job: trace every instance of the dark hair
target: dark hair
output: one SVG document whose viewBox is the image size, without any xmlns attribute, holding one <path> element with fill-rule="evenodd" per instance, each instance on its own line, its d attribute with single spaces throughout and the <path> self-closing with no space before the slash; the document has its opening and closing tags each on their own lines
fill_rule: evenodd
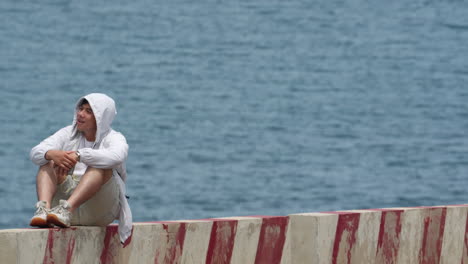
<svg viewBox="0 0 468 264">
<path fill-rule="evenodd" d="M 83 98 L 79 104 L 78 107 L 80 107 L 84 105 L 84 104 L 88 104 L 90 103 L 86 100 L 88 99 Z"/>
</svg>

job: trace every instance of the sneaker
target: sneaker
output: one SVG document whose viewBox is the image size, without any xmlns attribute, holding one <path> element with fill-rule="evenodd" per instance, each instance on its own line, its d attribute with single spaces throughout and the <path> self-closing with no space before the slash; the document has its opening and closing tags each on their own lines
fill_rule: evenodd
<svg viewBox="0 0 468 264">
<path fill-rule="evenodd" d="M 47 220 L 47 216 L 50 210 L 46 208 L 46 201 L 38 201 L 36 204 L 36 211 L 34 215 L 31 219 L 30 222 L 30 226 L 41 227 L 49 227 Z"/>
<path fill-rule="evenodd" d="M 59 205 L 50 210 L 50 211 L 47 215 L 47 221 L 49 224 L 53 224 L 57 226 L 64 227 L 70 227 L 71 213 L 69 210 L 70 206 L 66 200 L 60 200 Z"/>
</svg>

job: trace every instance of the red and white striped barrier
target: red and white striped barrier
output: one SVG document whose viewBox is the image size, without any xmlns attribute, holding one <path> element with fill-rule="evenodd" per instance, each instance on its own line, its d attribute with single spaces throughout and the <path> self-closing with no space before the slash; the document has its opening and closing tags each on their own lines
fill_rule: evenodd
<svg viewBox="0 0 468 264">
<path fill-rule="evenodd" d="M 165 264 L 169 263 L 244 264 L 253 263 L 257 264 L 348 263 L 395 263 L 400 264 L 425 263 L 455 263 L 468 264 L 468 205 L 407 208 L 398 208 L 295 214 L 287 216 L 260 216 L 163 222 L 135 223 L 131 239 L 122 245 L 119 241 L 116 224 L 103 228 L 95 227 L 74 227 L 66 229 L 53 228 L 49 229 L 20 229 L 0 230 L 0 259 L 2 263 L 147 263 Z"/>
</svg>

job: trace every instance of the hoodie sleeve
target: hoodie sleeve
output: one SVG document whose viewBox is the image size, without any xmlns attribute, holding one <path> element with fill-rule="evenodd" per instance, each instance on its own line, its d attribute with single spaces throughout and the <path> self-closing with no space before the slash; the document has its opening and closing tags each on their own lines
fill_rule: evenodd
<svg viewBox="0 0 468 264">
<path fill-rule="evenodd" d="M 53 149 L 63 149 L 64 143 L 70 140 L 70 137 L 72 129 L 71 126 L 62 128 L 55 133 L 44 140 L 36 146 L 31 149 L 30 154 L 30 160 L 37 165 L 41 166 L 49 162 L 45 158 L 46 152 Z"/>
<path fill-rule="evenodd" d="M 103 169 L 114 168 L 122 164 L 127 159 L 128 153 L 128 145 L 125 138 L 121 133 L 115 132 L 111 132 L 103 141 L 101 146 L 99 149 L 85 148 L 79 149 L 80 155 L 80 161 L 88 166 Z"/>
</svg>

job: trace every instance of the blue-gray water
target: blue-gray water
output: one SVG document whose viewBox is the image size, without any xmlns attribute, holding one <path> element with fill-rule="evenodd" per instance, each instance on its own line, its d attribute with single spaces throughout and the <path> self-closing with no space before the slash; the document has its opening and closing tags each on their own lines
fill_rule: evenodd
<svg viewBox="0 0 468 264">
<path fill-rule="evenodd" d="M 0 228 L 26 227 L 34 210 L 36 168 L 28 158 L 30 148 L 58 129 L 72 122 L 74 101 L 88 92 L 106 92 L 117 100 L 118 114 L 113 127 L 125 134 L 130 145 L 128 191 L 135 221 L 187 219 L 242 215 L 281 215 L 293 213 L 335 210 L 467 203 L 468 165 L 468 3 L 461 1 L 281 1 L 277 0 L 233 1 L 112 1 L 68 0 L 29 1 L 1 0 L 0 8 Z"/>
</svg>

